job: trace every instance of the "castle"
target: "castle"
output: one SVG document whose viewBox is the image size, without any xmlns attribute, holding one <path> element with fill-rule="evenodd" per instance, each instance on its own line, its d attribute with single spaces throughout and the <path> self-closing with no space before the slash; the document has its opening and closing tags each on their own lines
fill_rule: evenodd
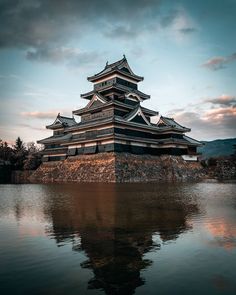
<svg viewBox="0 0 236 295">
<path fill-rule="evenodd" d="M 144 107 L 140 104 L 145 100 L 150 99 L 149 95 L 142 92 L 138 89 L 138 83 L 143 80 L 143 77 L 136 75 L 131 69 L 125 56 L 120 60 L 110 64 L 106 63 L 105 68 L 100 72 L 92 76 L 88 77 L 88 81 L 93 82 L 93 90 L 80 96 L 84 99 L 88 99 L 88 103 L 85 107 L 72 112 L 73 118 L 66 117 L 59 114 L 53 123 L 45 128 L 53 130 L 53 135 L 47 138 L 38 141 L 38 143 L 43 144 L 42 158 L 43 162 L 64 160 L 68 157 L 72 157 L 77 155 L 110 152 L 123 152 L 135 154 L 168 155 L 176 155 L 181 156 L 186 160 L 197 161 L 197 148 L 202 143 L 185 135 L 185 133 L 191 131 L 189 128 L 182 126 L 172 118 L 160 116 L 158 122 L 154 122 L 153 117 L 157 117 L 160 113 Z M 82 119 L 77 123 L 73 116 L 79 116 Z"/>
</svg>

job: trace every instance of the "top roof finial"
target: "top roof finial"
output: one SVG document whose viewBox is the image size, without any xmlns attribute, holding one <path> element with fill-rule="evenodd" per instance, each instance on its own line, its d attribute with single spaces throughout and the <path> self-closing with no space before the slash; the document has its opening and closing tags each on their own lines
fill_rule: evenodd
<svg viewBox="0 0 236 295">
<path fill-rule="evenodd" d="M 123 58 L 126 59 L 125 53 L 124 55 L 123 53 Z"/>
<path fill-rule="evenodd" d="M 106 63 L 106 66 L 108 66 L 108 60 Z"/>
</svg>

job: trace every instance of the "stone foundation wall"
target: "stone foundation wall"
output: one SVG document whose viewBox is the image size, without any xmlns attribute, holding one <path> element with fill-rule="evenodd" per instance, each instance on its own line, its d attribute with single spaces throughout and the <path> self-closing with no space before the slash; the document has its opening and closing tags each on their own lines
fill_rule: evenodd
<svg viewBox="0 0 236 295">
<path fill-rule="evenodd" d="M 187 162 L 178 156 L 163 156 L 137 155 L 122 153 L 99 153 L 101 154 L 89 155 L 83 155 L 71 157 L 63 161 L 43 163 L 29 178 L 30 182 L 35 183 L 47 183 L 80 182 L 140 182 L 163 181 L 185 181 L 201 179 L 206 175 L 200 163 L 196 162 Z"/>
<path fill-rule="evenodd" d="M 165 155 L 161 156 L 139 155 L 121 154 L 116 157 L 116 178 L 117 182 L 138 182 L 142 181 L 146 182 L 159 181 L 186 181 L 202 179 L 205 175 L 204 169 L 199 162 L 187 162 L 183 160 L 181 156 L 171 156 Z"/>
<path fill-rule="evenodd" d="M 226 159 L 221 159 L 217 160 L 217 163 L 215 171 L 214 170 L 215 177 L 221 180 L 236 180 L 236 158 L 232 158 L 234 157 Z"/>
</svg>

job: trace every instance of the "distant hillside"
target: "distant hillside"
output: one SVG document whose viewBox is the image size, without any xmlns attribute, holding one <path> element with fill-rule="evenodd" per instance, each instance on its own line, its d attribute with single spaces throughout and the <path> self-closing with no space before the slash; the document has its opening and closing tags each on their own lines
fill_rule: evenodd
<svg viewBox="0 0 236 295">
<path fill-rule="evenodd" d="M 236 138 L 230 138 L 232 139 L 227 139 L 208 141 L 201 141 L 205 144 L 204 146 L 199 148 L 198 151 L 203 154 L 202 155 L 203 158 L 217 157 L 222 156 L 228 156 L 234 153 L 233 145 L 236 145 Z"/>
</svg>

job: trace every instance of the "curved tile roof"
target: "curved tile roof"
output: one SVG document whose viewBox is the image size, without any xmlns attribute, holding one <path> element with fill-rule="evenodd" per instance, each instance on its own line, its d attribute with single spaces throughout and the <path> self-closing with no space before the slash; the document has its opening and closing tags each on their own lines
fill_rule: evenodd
<svg viewBox="0 0 236 295">
<path fill-rule="evenodd" d="M 51 129 L 51 128 L 64 127 L 69 127 L 75 125 L 76 123 L 75 119 L 73 118 L 62 116 L 61 116 L 59 112 L 55 120 L 51 125 L 47 125 L 46 128 Z"/>
<path fill-rule="evenodd" d="M 131 69 L 125 56 L 125 54 L 122 59 L 110 64 L 107 62 L 104 69 L 98 73 L 92 76 L 88 77 L 88 80 L 92 82 L 101 77 L 111 73 L 115 71 L 117 71 L 124 75 L 132 77 L 136 80 L 138 81 L 142 81 L 144 78 L 135 74 L 134 73 Z"/>
</svg>

